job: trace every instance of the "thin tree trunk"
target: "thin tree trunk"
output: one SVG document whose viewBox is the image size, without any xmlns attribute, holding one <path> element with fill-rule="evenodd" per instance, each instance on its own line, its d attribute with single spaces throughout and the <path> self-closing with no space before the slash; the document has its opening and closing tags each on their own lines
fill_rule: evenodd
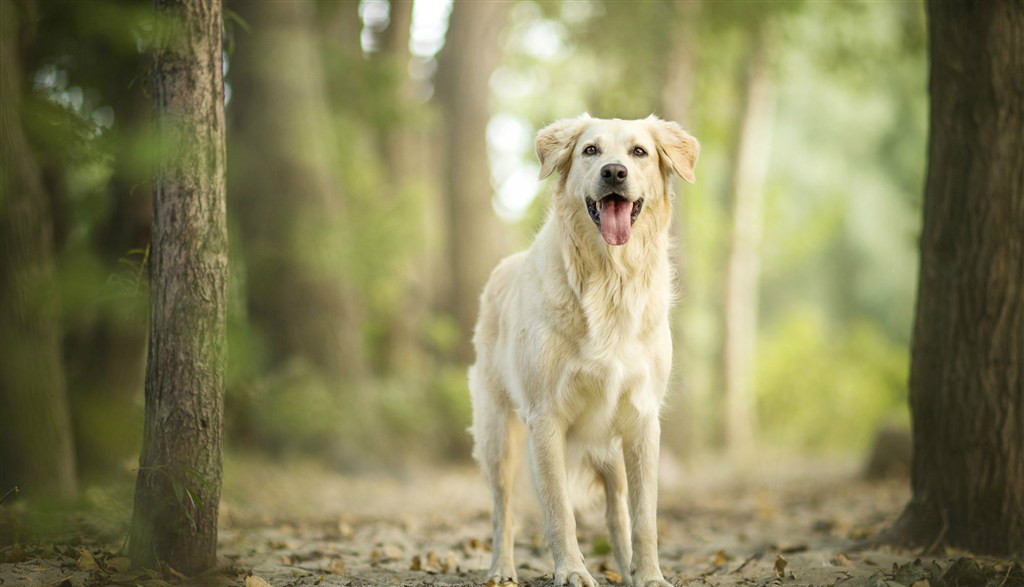
<svg viewBox="0 0 1024 587">
<path fill-rule="evenodd" d="M 397 117 L 389 118 L 379 130 L 379 138 L 392 194 L 397 200 L 409 203 L 413 193 L 418 209 L 415 218 L 417 225 L 412 228 L 409 245 L 411 249 L 397 270 L 403 287 L 396 304 L 403 310 L 388 315 L 381 359 L 385 373 L 407 376 L 423 375 L 426 358 L 419 340 L 419 328 L 430 307 L 430 283 L 436 262 L 430 262 L 438 253 L 436 243 L 427 238 L 433 226 L 441 222 L 436 195 L 424 181 L 426 174 L 423 166 L 426 160 L 419 148 L 423 131 L 424 107 L 415 102 L 413 82 L 408 73 L 411 57 L 409 46 L 412 20 L 412 1 L 392 0 L 390 4 L 390 23 L 382 35 L 378 66 L 386 68 L 395 79 L 391 97 Z"/>
<path fill-rule="evenodd" d="M 146 380 L 145 430 L 129 542 L 129 555 L 136 564 L 149 567 L 161 562 L 191 576 L 216 564 L 217 523 L 222 471 L 222 414 L 226 350 L 227 242 L 225 199 L 225 134 L 221 39 L 222 27 L 220 4 L 197 0 L 155 0 L 158 34 L 153 64 L 154 119 L 159 144 L 165 146 L 154 176 L 154 211 L 150 268 L 151 285 L 150 334 Z"/>
<path fill-rule="evenodd" d="M 14 2 L 1 2 L 0 7 L 0 144 L 3 150 L 0 163 L 0 248 L 0 421 L 0 489 L 5 490 L 16 484 L 29 496 L 47 495 L 72 496 L 77 489 L 72 433 L 67 399 L 54 271 L 51 209 L 42 185 L 39 168 L 22 128 L 21 115 L 23 73 L 18 42 L 23 14 Z"/>
<path fill-rule="evenodd" d="M 929 160 L 925 191 L 919 286 L 914 329 L 910 381 L 910 397 L 914 442 L 911 502 L 889 537 L 925 545 L 947 544 L 977 552 L 1018 556 L 1024 554 L 1024 1 L 1010 0 L 999 2 L 928 2 L 928 16 L 931 60 L 931 102 Z"/>
<path fill-rule="evenodd" d="M 444 116 L 446 143 L 445 181 L 448 235 L 447 250 L 453 274 L 448 310 L 456 317 L 460 332 L 459 358 L 469 360 L 471 354 L 471 337 L 477 316 L 479 297 L 487 278 L 504 252 L 506 235 L 492 208 L 492 190 L 485 133 L 490 114 L 488 81 L 500 58 L 500 35 L 511 2 L 463 2 L 454 4 L 445 46 L 440 57 L 437 90 Z"/>
<path fill-rule="evenodd" d="M 297 357 L 305 360 L 333 379 L 349 379 L 365 372 L 361 317 L 347 257 L 351 253 L 345 203 L 335 169 L 338 159 L 332 118 L 327 99 L 324 70 L 315 33 L 315 5 L 307 2 L 262 1 L 239 4 L 239 12 L 252 26 L 252 34 L 239 37 L 232 69 L 233 110 L 232 200 L 241 225 L 248 278 L 247 288 L 250 316 L 271 346 L 272 360 L 279 364 Z M 342 3 L 336 10 L 355 10 L 354 6 Z"/>
<path fill-rule="evenodd" d="M 701 410 L 708 402 L 697 394 L 706 395 L 706 386 L 699 385 L 689 361 L 694 354 L 692 341 L 688 339 L 684 321 L 688 313 L 686 308 L 679 308 L 673 316 L 672 331 L 678 392 L 669 394 L 666 399 L 668 417 L 672 418 L 672 425 L 663 426 L 663 444 L 673 452 L 687 460 L 699 454 L 705 430 L 702 425 L 708 415 Z M 676 121 L 691 131 L 695 118 L 691 112 L 696 69 L 697 27 L 701 4 L 684 0 L 675 0 L 672 5 L 673 25 L 670 29 L 670 51 L 665 62 L 664 84 L 661 97 L 661 114 L 664 119 Z M 674 178 L 676 198 L 673 223 L 671 228 L 673 239 L 680 244 L 672 249 L 673 263 L 677 269 L 678 285 L 681 292 L 687 292 L 690 275 L 687 253 L 689 248 L 684 211 L 686 207 L 680 197 L 681 180 Z M 691 299 L 683 293 L 681 299 Z"/>
<path fill-rule="evenodd" d="M 742 461 L 752 456 L 755 436 L 755 401 L 753 392 L 759 291 L 759 250 L 762 232 L 762 205 L 764 184 L 770 152 L 774 103 L 774 88 L 764 56 L 768 48 L 762 34 L 753 44 L 747 65 L 745 93 L 733 182 L 732 207 L 733 229 L 727 270 L 724 345 L 725 424 L 727 449 L 732 458 Z"/>
</svg>

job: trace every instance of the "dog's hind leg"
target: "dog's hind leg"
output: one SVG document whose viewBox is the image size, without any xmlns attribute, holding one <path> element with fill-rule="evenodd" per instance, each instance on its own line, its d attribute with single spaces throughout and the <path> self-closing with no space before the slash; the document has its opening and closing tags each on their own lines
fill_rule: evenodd
<svg viewBox="0 0 1024 587">
<path fill-rule="evenodd" d="M 606 519 L 609 531 L 611 548 L 615 557 L 624 583 L 629 585 L 631 581 L 630 567 L 632 556 L 627 490 L 627 479 L 622 450 L 617 448 L 611 461 L 593 464 L 595 471 L 603 483 L 606 500 Z"/>
<path fill-rule="evenodd" d="M 523 433 L 523 427 L 495 389 L 479 387 L 488 383 L 470 375 L 473 399 L 473 415 L 474 457 L 478 460 L 491 488 L 493 499 L 493 558 L 488 577 L 488 584 L 517 583 L 514 562 L 514 525 L 511 509 L 511 497 L 519 464 L 519 456 Z"/>
</svg>

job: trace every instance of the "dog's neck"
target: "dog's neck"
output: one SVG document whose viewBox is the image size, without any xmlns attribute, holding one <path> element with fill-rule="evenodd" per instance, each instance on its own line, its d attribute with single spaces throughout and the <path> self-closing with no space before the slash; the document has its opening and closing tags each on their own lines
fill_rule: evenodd
<svg viewBox="0 0 1024 587">
<path fill-rule="evenodd" d="M 550 221 L 554 223 L 557 236 L 554 240 L 570 286 L 580 299 L 591 284 L 598 283 L 608 285 L 649 287 L 671 282 L 671 266 L 668 259 L 670 243 L 669 228 L 671 217 L 671 197 L 667 195 L 648 199 L 649 203 L 633 228 L 633 233 L 626 245 L 614 246 L 605 243 L 579 198 L 572 197 L 557 198 Z"/>
</svg>

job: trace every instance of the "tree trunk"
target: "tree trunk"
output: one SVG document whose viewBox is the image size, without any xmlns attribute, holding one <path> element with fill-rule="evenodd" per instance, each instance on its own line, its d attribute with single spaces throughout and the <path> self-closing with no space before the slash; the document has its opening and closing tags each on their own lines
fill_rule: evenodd
<svg viewBox="0 0 1024 587">
<path fill-rule="evenodd" d="M 912 478 L 913 498 L 892 533 L 897 540 L 929 545 L 946 544 L 976 552 L 1017 556 L 1024 554 L 1024 1 L 1011 0 L 1002 2 L 928 2 L 928 16 L 931 60 L 931 99 L 929 161 L 925 191 L 919 286 L 913 337 L 910 390 L 914 443 Z"/>
<path fill-rule="evenodd" d="M 434 177 L 436 173 L 436 135 L 428 122 L 431 117 L 425 105 L 417 102 L 415 94 L 416 87 L 409 73 L 412 56 L 409 48 L 413 3 L 402 0 L 390 0 L 390 25 L 382 32 L 379 52 L 375 54 L 378 67 L 386 68 L 394 84 L 390 97 L 395 116 L 387 117 L 377 129 L 382 157 L 386 164 L 389 189 L 396 200 L 394 205 L 413 210 L 405 251 L 398 264 L 396 274 L 401 283 L 401 289 L 394 304 L 403 310 L 386 314 L 380 358 L 383 372 L 404 377 L 423 377 L 428 359 L 421 336 L 423 323 L 436 301 L 437 281 L 444 280 L 440 230 L 444 222 L 443 200 Z"/>
<path fill-rule="evenodd" d="M 700 452 L 708 415 L 704 411 L 707 401 L 706 387 L 698 384 L 695 370 L 691 368 L 694 345 L 687 335 L 685 323 L 692 310 L 684 305 L 673 314 L 672 332 L 678 387 L 678 392 L 667 394 L 665 414 L 672 419 L 671 424 L 663 426 L 662 436 L 665 447 L 686 460 L 690 460 Z M 669 29 L 669 55 L 665 61 L 664 82 L 661 97 L 661 114 L 664 119 L 676 121 L 692 132 L 695 117 L 692 113 L 693 89 L 697 67 L 695 53 L 699 44 L 696 38 L 701 8 L 700 4 L 683 0 L 675 0 L 672 5 L 672 25 Z M 687 256 L 689 235 L 686 230 L 685 202 L 679 197 L 682 180 L 674 177 L 676 198 L 671 232 L 673 239 L 680 245 L 672 248 L 672 261 L 677 270 L 681 299 L 693 300 L 687 293 L 690 274 Z"/>
<path fill-rule="evenodd" d="M 762 205 L 764 184 L 770 152 L 775 97 L 771 74 L 764 55 L 768 49 L 762 34 L 755 39 L 747 64 L 745 92 L 732 188 L 732 210 L 733 226 L 727 272 L 723 356 L 724 366 L 726 447 L 732 458 L 741 461 L 752 457 L 755 435 L 755 406 L 753 380 L 757 334 L 759 287 L 759 250 L 762 232 Z"/>
<path fill-rule="evenodd" d="M 334 120 L 328 107 L 324 71 L 315 32 L 315 6 L 309 2 L 263 2 L 239 4 L 239 12 L 251 25 L 253 34 L 240 36 L 232 65 L 233 111 L 232 199 L 240 221 L 248 278 L 247 291 L 250 316 L 271 346 L 272 360 L 278 364 L 299 357 L 336 380 L 358 376 L 365 371 L 361 319 L 351 278 L 349 232 L 344 199 L 335 170 L 339 155 L 334 143 Z M 355 10 L 354 6 L 343 4 L 337 10 Z"/>
<path fill-rule="evenodd" d="M 492 190 L 485 132 L 490 115 L 488 81 L 500 58 L 500 34 L 511 2 L 464 2 L 454 4 L 445 46 L 440 56 L 437 90 L 443 112 L 446 140 L 445 184 L 448 234 L 447 249 L 453 275 L 448 310 L 456 317 L 460 332 L 459 359 L 469 360 L 472 354 L 471 337 L 477 316 L 479 296 L 488 277 L 504 252 L 507 236 L 492 207 Z"/>
<path fill-rule="evenodd" d="M 154 210 L 150 267 L 151 290 L 150 335 L 145 390 L 145 427 L 128 551 L 135 564 L 150 567 L 162 562 L 185 574 L 192 575 L 216 564 L 217 521 L 222 470 L 222 412 L 226 351 L 227 241 L 225 198 L 225 133 L 221 43 L 222 25 L 220 4 L 197 0 L 155 0 L 158 34 L 153 66 L 154 119 L 158 140 L 164 149 L 154 176 Z"/>
<path fill-rule="evenodd" d="M 0 138 L 2 153 L 0 160 L 0 248 L 0 422 L 0 489 L 5 490 L 17 484 L 28 495 L 72 496 L 77 489 L 72 433 L 67 400 L 54 272 L 51 210 L 41 182 L 39 167 L 27 141 L 21 122 L 22 67 L 18 40 L 23 14 L 14 2 L 1 2 L 0 7 Z"/>
</svg>

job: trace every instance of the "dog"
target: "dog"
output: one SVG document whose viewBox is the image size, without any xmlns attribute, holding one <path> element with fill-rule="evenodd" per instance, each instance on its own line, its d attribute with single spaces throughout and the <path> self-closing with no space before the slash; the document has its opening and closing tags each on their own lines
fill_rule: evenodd
<svg viewBox="0 0 1024 587">
<path fill-rule="evenodd" d="M 487 584 L 516 583 L 510 498 L 523 436 L 528 440 L 529 460 L 555 565 L 554 584 L 578 587 L 596 587 L 579 547 L 567 480 L 570 467 L 590 468 L 604 488 L 611 547 L 625 582 L 635 587 L 667 586 L 658 561 L 656 515 L 660 430 L 659 414 L 670 371 L 672 352 L 669 318 L 674 273 L 669 258 L 673 172 L 692 184 L 700 143 L 677 124 L 653 116 L 640 120 L 598 119 L 585 115 L 555 122 L 539 131 L 535 139 L 541 179 L 560 172 L 547 219 L 531 247 L 498 263 L 484 289 L 473 341 L 477 359 L 468 374 L 473 410 L 474 453 L 493 492 L 493 560 Z"/>
</svg>

